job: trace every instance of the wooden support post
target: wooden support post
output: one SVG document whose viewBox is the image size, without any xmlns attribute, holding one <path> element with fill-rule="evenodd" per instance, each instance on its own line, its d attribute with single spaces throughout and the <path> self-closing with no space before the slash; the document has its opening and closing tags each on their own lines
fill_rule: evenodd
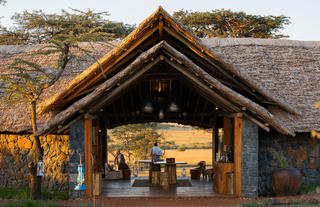
<svg viewBox="0 0 320 207">
<path fill-rule="evenodd" d="M 216 126 L 216 121 L 214 118 L 212 129 L 212 166 L 214 165 L 216 158 L 215 142 L 215 139 L 217 139 L 216 135 L 215 137 L 216 132 L 215 134 Z"/>
<path fill-rule="evenodd" d="M 85 148 L 85 183 L 87 187 L 86 193 L 86 197 L 92 197 L 93 192 L 92 187 L 92 182 L 93 176 L 92 178 L 93 173 L 92 164 L 91 166 L 92 161 L 91 157 L 92 153 L 92 120 L 90 119 L 85 119 L 84 122 L 84 130 Z"/>
<path fill-rule="evenodd" d="M 235 116 L 234 119 L 234 157 L 235 181 L 235 189 L 236 195 L 241 196 L 242 194 L 242 117 Z"/>
<path fill-rule="evenodd" d="M 99 149 L 100 165 L 100 173 L 101 171 L 104 176 L 104 170 L 106 159 L 106 133 L 104 119 L 100 118 L 99 121 L 99 145 L 100 151 Z"/>
<path fill-rule="evenodd" d="M 231 120 L 228 118 L 224 117 L 223 127 L 224 129 L 224 145 L 226 145 L 228 149 L 226 150 L 230 150 L 231 144 Z"/>
</svg>

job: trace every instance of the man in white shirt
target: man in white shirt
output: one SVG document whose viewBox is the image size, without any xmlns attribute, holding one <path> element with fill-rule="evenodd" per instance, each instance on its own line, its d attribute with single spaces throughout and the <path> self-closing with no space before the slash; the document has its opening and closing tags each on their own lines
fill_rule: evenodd
<svg viewBox="0 0 320 207">
<path fill-rule="evenodd" d="M 152 147 L 150 155 L 151 155 L 153 161 L 157 161 L 161 159 L 160 158 L 162 155 L 162 151 L 160 147 L 159 147 L 157 142 L 156 141 L 153 147 Z"/>
</svg>

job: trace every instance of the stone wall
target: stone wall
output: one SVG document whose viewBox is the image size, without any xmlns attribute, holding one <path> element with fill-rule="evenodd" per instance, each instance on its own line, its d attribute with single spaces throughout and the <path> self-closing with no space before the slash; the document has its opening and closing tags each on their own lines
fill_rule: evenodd
<svg viewBox="0 0 320 207">
<path fill-rule="evenodd" d="M 259 152 L 258 145 L 258 126 L 254 123 L 246 118 L 243 118 L 242 139 L 242 197 L 258 197 L 258 150 Z"/>
<path fill-rule="evenodd" d="M 33 160 L 34 157 L 33 152 L 35 145 L 33 141 L 33 137 L 29 135 L 0 134 L 0 187 L 8 187 L 29 186 L 29 181 L 27 163 Z M 53 190 L 68 191 L 68 184 L 69 142 L 69 136 L 63 135 L 49 135 L 44 137 L 40 137 L 40 140 L 44 149 L 44 162 L 45 174 L 43 178 L 42 185 L 45 188 Z"/>
<path fill-rule="evenodd" d="M 259 134 L 259 195 L 266 195 L 270 194 L 270 189 L 272 189 L 271 183 L 271 179 L 270 175 L 272 171 L 278 167 L 278 162 L 274 154 L 278 152 L 283 153 L 290 165 L 299 169 L 304 177 L 303 185 L 311 185 L 320 184 L 320 139 L 311 138 L 310 133 L 297 133 L 295 137 L 288 136 L 282 135 L 275 133 L 266 133 L 261 131 Z"/>
<path fill-rule="evenodd" d="M 73 123 L 70 127 L 70 140 L 69 147 L 70 151 L 69 176 L 69 197 L 71 198 L 75 198 L 84 197 L 84 191 L 78 191 L 74 190 L 74 189 L 77 184 L 78 166 L 80 158 L 79 157 L 79 152 L 81 155 L 82 163 L 83 165 L 85 160 L 84 157 L 84 153 L 85 149 L 84 142 L 84 121 L 85 120 L 81 119 Z"/>
</svg>

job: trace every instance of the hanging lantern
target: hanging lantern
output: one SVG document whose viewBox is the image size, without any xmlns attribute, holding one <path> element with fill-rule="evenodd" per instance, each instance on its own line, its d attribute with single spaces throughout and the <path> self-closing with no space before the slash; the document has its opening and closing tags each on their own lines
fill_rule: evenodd
<svg viewBox="0 0 320 207">
<path fill-rule="evenodd" d="M 143 111 L 147 113 L 152 113 L 154 109 L 152 103 L 151 102 L 147 102 L 143 108 Z"/>
<path fill-rule="evenodd" d="M 158 115 L 159 119 L 163 119 L 164 117 L 164 113 L 162 109 L 160 110 Z"/>
<path fill-rule="evenodd" d="M 42 161 L 40 160 L 37 164 L 37 176 L 44 176 L 44 166 Z"/>
<path fill-rule="evenodd" d="M 168 111 L 173 112 L 179 112 L 179 107 L 175 102 L 171 102 L 168 108 Z"/>
<path fill-rule="evenodd" d="M 81 162 L 81 155 L 79 152 L 80 158 L 80 164 L 78 166 L 78 170 L 77 185 L 75 188 L 75 190 L 86 190 L 87 188 L 85 184 L 84 166 L 83 165 Z"/>
</svg>

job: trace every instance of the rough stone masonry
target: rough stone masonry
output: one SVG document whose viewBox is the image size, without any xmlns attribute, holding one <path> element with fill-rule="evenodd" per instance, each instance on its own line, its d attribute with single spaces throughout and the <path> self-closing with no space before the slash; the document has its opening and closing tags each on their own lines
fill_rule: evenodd
<svg viewBox="0 0 320 207">
<path fill-rule="evenodd" d="M 0 135 L 0 187 L 10 187 L 29 186 L 29 181 L 27 163 L 33 160 L 34 157 L 33 150 L 35 146 L 32 135 L 1 134 Z M 68 185 L 69 172 L 68 168 L 69 162 L 69 136 L 63 135 L 46 135 L 48 136 L 40 137 L 40 140 L 44 149 L 44 168 L 45 172 L 42 183 L 42 187 L 53 190 L 67 191 L 69 186 Z"/>
</svg>

